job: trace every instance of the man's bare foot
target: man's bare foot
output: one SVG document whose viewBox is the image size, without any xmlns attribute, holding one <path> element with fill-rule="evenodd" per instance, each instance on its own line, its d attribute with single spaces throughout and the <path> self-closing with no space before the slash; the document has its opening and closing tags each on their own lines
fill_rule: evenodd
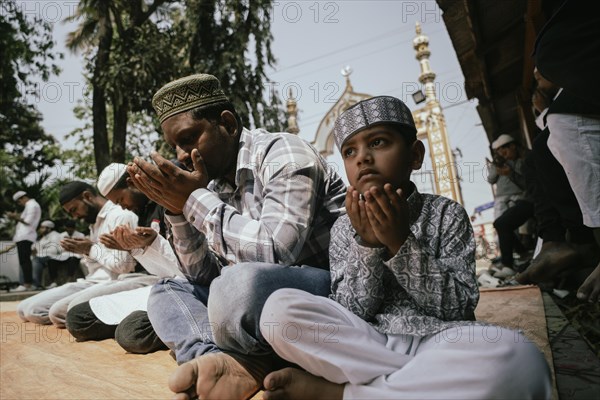
<svg viewBox="0 0 600 400">
<path fill-rule="evenodd" d="M 555 278 L 562 272 L 574 266 L 581 262 L 581 255 L 579 251 L 569 244 L 564 242 L 548 242 L 543 244 L 540 252 L 525 271 L 515 276 L 516 281 L 522 284 L 527 284 L 545 282 L 551 281 Z"/>
<path fill-rule="evenodd" d="M 319 400 L 331 400 L 342 399 L 343 395 L 343 385 L 333 383 L 304 371 L 294 368 L 286 368 L 281 370 L 272 372 L 265 377 L 264 382 L 265 391 L 263 395 L 263 400 L 302 400 L 306 399 Z"/>
<path fill-rule="evenodd" d="M 172 398 L 177 400 L 200 399 L 215 399 L 240 400 L 247 399 L 259 389 L 260 385 L 240 363 L 230 355 L 225 353 L 211 353 L 199 357 L 178 367 L 169 379 L 169 388 L 177 394 Z"/>
<path fill-rule="evenodd" d="M 577 292 L 577 298 L 580 300 L 587 301 L 592 303 L 597 302 L 600 298 L 600 263 L 586 279 L 580 287 Z"/>
</svg>

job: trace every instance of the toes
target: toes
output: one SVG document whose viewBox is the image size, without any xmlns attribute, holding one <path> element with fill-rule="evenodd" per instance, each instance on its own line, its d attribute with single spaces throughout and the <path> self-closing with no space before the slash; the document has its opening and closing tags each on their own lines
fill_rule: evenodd
<svg viewBox="0 0 600 400">
<path fill-rule="evenodd" d="M 172 400 L 186 400 L 197 399 L 197 396 L 193 395 L 195 396 L 190 395 L 187 393 L 176 393 L 172 398 Z"/>
<path fill-rule="evenodd" d="M 578 290 L 577 293 L 577 297 L 578 299 L 583 301 L 587 300 L 590 294 L 590 288 L 588 284 L 587 286 L 587 279 Z"/>
<path fill-rule="evenodd" d="M 196 365 L 195 363 L 185 363 L 177 368 L 172 374 L 169 379 L 169 386 L 170 390 L 181 395 L 185 395 L 185 397 L 174 397 L 178 399 L 186 399 L 189 397 L 184 393 L 189 390 L 194 388 L 198 377 Z"/>
<path fill-rule="evenodd" d="M 586 285 L 587 282 L 584 283 L 579 289 L 577 293 L 577 297 L 579 300 L 586 301 L 593 303 L 597 302 L 600 296 L 600 287 L 595 286 L 591 283 Z"/>
<path fill-rule="evenodd" d="M 277 388 L 278 386 L 276 382 L 280 379 L 278 379 L 278 373 L 279 375 L 280 371 L 275 371 L 270 373 L 265 377 L 263 381 L 263 385 L 266 390 L 273 390 Z"/>
<path fill-rule="evenodd" d="M 598 302 L 600 295 L 600 265 L 598 265 L 594 271 L 590 274 L 584 282 L 579 289 L 577 293 L 577 298 L 584 301 L 586 300 L 592 303 Z"/>
<path fill-rule="evenodd" d="M 262 399 L 265 400 L 285 400 L 286 398 L 284 390 L 278 389 L 276 390 L 266 390 L 263 392 Z"/>
<path fill-rule="evenodd" d="M 266 390 L 273 390 L 284 387 L 291 382 L 291 378 L 292 372 L 291 368 L 287 368 L 280 370 L 269 373 L 264 379 L 263 384 Z"/>
</svg>

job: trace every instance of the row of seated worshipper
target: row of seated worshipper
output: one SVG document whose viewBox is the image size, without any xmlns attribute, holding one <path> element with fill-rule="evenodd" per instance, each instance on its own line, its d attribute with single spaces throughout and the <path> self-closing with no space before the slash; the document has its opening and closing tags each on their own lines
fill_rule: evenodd
<svg viewBox="0 0 600 400">
<path fill-rule="evenodd" d="M 130 352 L 148 352 L 167 345 L 180 365 L 169 379 L 169 388 L 180 397 L 246 399 L 264 386 L 266 398 L 397 398 L 399 393 L 411 398 L 508 398 L 550 398 L 552 376 L 542 353 L 519 332 L 496 326 L 493 342 L 486 334 L 491 326 L 473 320 L 480 294 L 475 277 L 474 239 L 470 220 L 461 205 L 441 196 L 419 193 L 409 176 L 422 165 L 425 150 L 408 107 L 396 97 L 379 96 L 359 102 L 342 113 L 335 122 L 334 135 L 351 186 L 347 188 L 338 174 L 309 143 L 295 135 L 246 129 L 215 76 L 199 73 L 167 84 L 152 99 L 167 143 L 176 149 L 179 167 L 155 152 L 151 163 L 138 156 L 129 165 L 113 164 L 100 173 L 96 188 L 82 182 L 69 182 L 61 188 L 60 203 L 65 211 L 90 223 L 90 239 L 65 239 L 60 243 L 66 250 L 81 253 L 90 270 L 86 279 L 42 292 L 18 304 L 19 317 L 27 321 L 65 327 L 79 340 L 113 337 Z M 163 209 L 155 227 L 149 210 Z M 137 260 L 150 274 L 132 273 Z M 134 198 L 147 200 L 142 207 Z"/>
</svg>

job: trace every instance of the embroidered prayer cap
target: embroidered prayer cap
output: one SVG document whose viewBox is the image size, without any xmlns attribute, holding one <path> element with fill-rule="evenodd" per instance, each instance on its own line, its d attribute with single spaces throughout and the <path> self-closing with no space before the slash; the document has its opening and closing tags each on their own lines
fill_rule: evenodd
<svg viewBox="0 0 600 400">
<path fill-rule="evenodd" d="M 105 197 L 114 187 L 125 173 L 127 169 L 127 165 L 119 163 L 111 163 L 101 172 L 98 178 L 96 185 L 100 194 Z"/>
<path fill-rule="evenodd" d="M 160 123 L 173 115 L 199 107 L 222 103 L 229 101 L 222 89 L 221 89 L 219 80 L 212 75 L 206 74 L 196 74 L 190 76 L 178 79 L 167 84 L 157 91 L 152 100 L 153 106 L 159 117 Z"/>
<path fill-rule="evenodd" d="M 514 138 L 510 135 L 506 134 L 501 134 L 492 144 L 492 149 L 495 150 L 509 143 L 514 142 Z"/>
<path fill-rule="evenodd" d="M 61 187 L 59 197 L 59 201 L 61 205 L 63 205 L 68 202 L 75 198 L 85 191 L 92 191 L 90 192 L 95 193 L 94 187 L 87 183 L 80 181 L 74 181 L 66 184 Z"/>
<path fill-rule="evenodd" d="M 46 221 L 41 222 L 40 226 L 45 227 L 52 229 L 54 229 L 55 225 L 52 221 L 48 220 L 44 220 Z"/>
<path fill-rule="evenodd" d="M 28 194 L 24 191 L 17 191 L 12 197 L 15 202 L 22 197 L 27 195 Z"/>
<path fill-rule="evenodd" d="M 392 124 L 402 126 L 405 133 L 409 139 L 416 139 L 416 128 L 411 112 L 404 102 L 394 97 L 388 96 L 379 96 L 361 101 L 352 106 L 342 113 L 337 119 L 334 126 L 334 137 L 339 150 L 344 142 L 357 133 L 372 126 L 382 124 Z"/>
</svg>

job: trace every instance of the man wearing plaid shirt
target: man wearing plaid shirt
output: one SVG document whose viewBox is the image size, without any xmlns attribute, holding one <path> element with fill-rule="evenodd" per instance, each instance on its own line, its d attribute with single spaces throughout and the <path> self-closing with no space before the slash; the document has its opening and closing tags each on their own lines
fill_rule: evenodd
<svg viewBox="0 0 600 400">
<path fill-rule="evenodd" d="M 261 346 L 254 340 L 263 304 L 272 292 L 283 287 L 302 289 L 317 295 L 327 296 L 330 289 L 328 250 L 330 227 L 343 211 L 345 184 L 314 148 L 296 136 L 288 134 L 272 134 L 260 129 L 251 131 L 243 128 L 239 117 L 223 92 L 217 79 L 211 75 L 201 74 L 179 79 L 161 88 L 153 98 L 153 105 L 158 114 L 166 142 L 177 151 L 179 161 L 187 166 L 188 172 L 178 168 L 156 153 L 151 154 L 156 166 L 137 157 L 128 169 L 134 184 L 150 198 L 167 209 L 166 219 L 172 233 L 173 243 L 186 279 L 165 279 L 154 287 L 148 303 L 149 316 L 158 337 L 174 351 L 178 363 L 183 364 L 170 380 L 172 391 L 181 392 L 181 385 L 202 388 L 201 398 L 244 398 L 259 388 L 262 378 L 273 367 L 269 356 L 261 357 Z M 222 374 L 207 373 L 218 369 Z M 219 347 L 231 350 L 225 354 Z M 249 359 L 248 354 L 259 355 Z"/>
</svg>

